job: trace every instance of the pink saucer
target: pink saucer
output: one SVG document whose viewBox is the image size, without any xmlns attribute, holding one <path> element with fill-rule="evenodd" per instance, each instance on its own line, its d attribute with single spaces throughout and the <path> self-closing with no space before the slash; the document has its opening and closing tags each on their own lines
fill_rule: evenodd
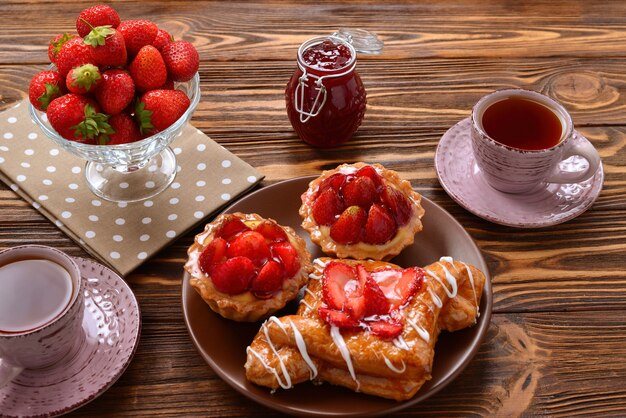
<svg viewBox="0 0 626 418">
<path fill-rule="evenodd" d="M 603 169 L 601 164 L 593 177 L 583 182 L 574 184 L 550 184 L 526 194 L 509 194 L 500 192 L 487 184 L 474 160 L 470 135 L 470 119 L 466 118 L 449 129 L 442 137 L 437 148 L 435 158 L 435 167 L 440 182 L 445 191 L 460 205 L 477 216 L 498 224 L 522 228 L 533 228 L 550 226 L 568 221 L 585 212 L 593 203 L 601 192 L 604 176 Z M 561 169 L 576 171 L 588 163 L 583 159 L 575 156 L 561 163 Z M 575 135 L 583 136 L 575 130 Z"/>
<path fill-rule="evenodd" d="M 85 339 L 76 352 L 69 355 L 61 362 L 49 368 L 36 370 L 26 370 L 6 386 L 0 389 L 0 415 L 4 417 L 21 416 L 55 416 L 67 413 L 84 405 L 106 391 L 124 372 L 132 359 L 139 340 L 141 321 L 139 307 L 134 295 L 128 286 L 118 275 L 108 268 L 88 259 L 74 257 L 86 282 L 85 291 L 85 305 L 83 325 L 85 332 Z"/>
</svg>

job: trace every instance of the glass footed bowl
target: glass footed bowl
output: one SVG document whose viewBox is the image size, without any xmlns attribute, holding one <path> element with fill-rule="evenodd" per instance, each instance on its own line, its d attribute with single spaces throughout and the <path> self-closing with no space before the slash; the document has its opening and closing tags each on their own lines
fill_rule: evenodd
<svg viewBox="0 0 626 418">
<path fill-rule="evenodd" d="M 77 156 L 87 160 L 84 172 L 87 183 L 92 192 L 103 199 L 116 202 L 132 202 L 144 200 L 156 195 L 166 189 L 174 180 L 177 170 L 176 158 L 169 145 L 180 134 L 192 115 L 200 99 L 199 74 L 197 73 L 189 82 L 175 83 L 175 88 L 186 93 L 190 100 L 190 106 L 182 116 L 168 128 L 154 135 L 133 143 L 114 145 L 95 145 L 85 144 L 63 138 L 52 128 L 45 113 L 40 111 L 29 105 L 30 114 L 36 125 L 59 146 Z"/>
</svg>

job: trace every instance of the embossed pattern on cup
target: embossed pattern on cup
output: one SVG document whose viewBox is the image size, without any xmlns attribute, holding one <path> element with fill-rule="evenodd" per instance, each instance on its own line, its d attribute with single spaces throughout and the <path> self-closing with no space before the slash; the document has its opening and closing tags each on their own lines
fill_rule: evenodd
<svg viewBox="0 0 626 418">
<path fill-rule="evenodd" d="M 575 134 L 571 117 L 564 107 L 552 99 L 534 91 L 519 89 L 497 90 L 478 101 L 472 110 L 471 119 L 471 129 L 472 147 L 476 162 L 487 182 L 494 188 L 500 191 L 510 193 L 525 193 L 549 183 L 576 183 L 587 179 L 594 175 L 600 162 L 599 154 L 592 145 Z M 482 114 L 490 105 L 508 97 L 519 97 L 538 102 L 552 110 L 560 120 L 563 126 L 561 138 L 555 146 L 540 150 L 522 150 L 505 145 L 491 138 L 482 127 Z M 577 172 L 562 172 L 559 168 L 559 163 L 573 155 L 580 155 L 589 162 L 587 169 Z"/>
</svg>

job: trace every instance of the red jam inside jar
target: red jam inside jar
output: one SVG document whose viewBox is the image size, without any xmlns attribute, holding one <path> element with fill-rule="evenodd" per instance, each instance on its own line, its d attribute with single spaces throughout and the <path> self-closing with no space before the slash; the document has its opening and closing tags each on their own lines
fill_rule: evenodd
<svg viewBox="0 0 626 418">
<path fill-rule="evenodd" d="M 347 42 L 337 37 L 322 37 L 312 39 L 302 44 L 298 52 L 298 67 L 288 83 L 285 94 L 287 111 L 291 124 L 300 138 L 307 143 L 314 146 L 328 148 L 337 146 L 347 141 L 359 127 L 363 119 L 366 107 L 366 93 L 362 82 L 355 69 L 356 61 L 356 50 Z"/>
</svg>

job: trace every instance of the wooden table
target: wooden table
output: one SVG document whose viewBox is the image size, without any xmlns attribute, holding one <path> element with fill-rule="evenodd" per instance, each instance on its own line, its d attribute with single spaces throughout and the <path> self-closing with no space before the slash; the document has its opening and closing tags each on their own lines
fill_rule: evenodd
<svg viewBox="0 0 626 418">
<path fill-rule="evenodd" d="M 429 400 L 404 411 L 401 415 L 447 416 L 468 415 L 507 416 L 532 415 L 626 415 L 626 271 L 626 98 L 626 4 L 622 2 L 481 1 L 320 1 L 308 2 L 291 0 L 253 3 L 172 1 L 110 2 L 124 18 L 149 18 L 168 30 L 178 39 L 190 40 L 199 48 L 202 98 L 193 118 L 194 125 L 266 175 L 265 185 L 297 176 L 314 174 L 343 162 L 376 161 L 400 172 L 420 193 L 447 209 L 468 231 L 481 248 L 491 270 L 494 292 L 494 313 L 488 334 L 476 358 L 452 384 Z M 577 128 L 598 147 L 606 174 L 603 192 L 591 209 L 572 221 L 545 229 L 523 230 L 492 224 L 460 208 L 441 188 L 433 166 L 435 148 L 444 131 L 469 114 L 472 105 L 490 90 L 518 86 L 543 92 L 562 102 L 571 111 Z M 96 400 L 75 412 L 75 416 L 115 415 L 260 416 L 277 415 L 231 389 L 201 360 L 186 331 L 181 308 L 181 278 L 187 249 L 200 226 L 155 256 L 127 278 L 142 307 L 143 331 L 134 361 L 116 384 Z M 284 87 L 295 67 L 295 53 L 302 40 L 329 33 L 341 26 L 366 28 L 377 32 L 386 42 L 383 56 L 359 59 L 358 69 L 368 91 L 368 108 L 363 125 L 348 144 L 336 150 L 316 150 L 302 143 L 293 132 L 285 113 Z M 0 6 L 0 109 L 26 97 L 29 77 L 46 66 L 46 43 L 55 34 L 71 30 L 81 5 L 69 0 L 50 2 L 4 0 Z M 34 242 L 57 247 L 73 255 L 86 256 L 81 248 L 7 187 L 0 184 L 0 246 L 4 248 Z"/>
</svg>

